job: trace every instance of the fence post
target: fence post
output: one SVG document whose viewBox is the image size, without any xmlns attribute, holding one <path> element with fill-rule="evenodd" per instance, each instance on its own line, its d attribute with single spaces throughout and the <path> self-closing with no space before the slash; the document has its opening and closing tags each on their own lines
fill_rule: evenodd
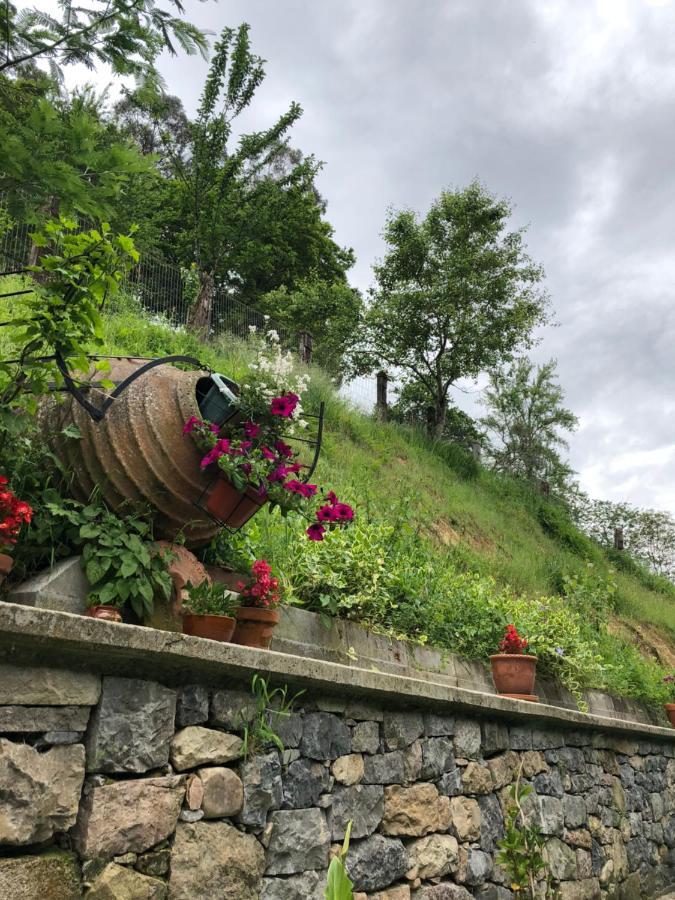
<svg viewBox="0 0 675 900">
<path fill-rule="evenodd" d="M 386 422 L 388 417 L 388 401 L 387 396 L 388 376 L 385 371 L 379 371 L 376 375 L 377 383 L 376 406 L 376 415 L 379 421 Z"/>
<path fill-rule="evenodd" d="M 614 549 L 618 551 L 624 551 L 624 533 L 622 527 L 614 527 Z"/>
<path fill-rule="evenodd" d="M 299 354 L 301 362 L 308 364 L 311 362 L 313 345 L 313 338 L 311 333 L 305 331 L 301 331 L 299 337 Z"/>
<path fill-rule="evenodd" d="M 542 494 L 546 496 L 550 495 L 550 483 L 545 480 L 540 480 L 540 490 Z"/>
</svg>

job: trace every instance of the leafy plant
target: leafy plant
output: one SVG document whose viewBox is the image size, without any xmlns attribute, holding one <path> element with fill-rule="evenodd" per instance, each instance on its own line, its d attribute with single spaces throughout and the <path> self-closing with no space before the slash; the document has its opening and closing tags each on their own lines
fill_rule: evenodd
<svg viewBox="0 0 675 900">
<path fill-rule="evenodd" d="M 345 862 L 348 851 L 352 827 L 352 821 L 350 820 L 347 825 L 344 841 L 342 846 L 337 856 L 332 858 L 328 871 L 327 885 L 325 892 L 325 900 L 353 900 L 353 884 L 346 873 Z"/>
<path fill-rule="evenodd" d="M 517 896 L 532 900 L 543 897 L 553 900 L 555 893 L 552 886 L 552 879 L 548 865 L 543 853 L 544 840 L 537 825 L 528 823 L 523 807 L 524 802 L 532 792 L 531 786 L 521 783 L 522 769 L 523 765 L 521 761 L 515 782 L 508 790 L 509 801 L 506 812 L 504 838 L 496 843 L 499 850 L 496 859 L 498 864 L 504 867 L 510 880 L 510 888 Z M 543 895 L 537 890 L 537 882 L 545 880 L 545 891 Z"/>
<path fill-rule="evenodd" d="M 100 312 L 106 301 L 117 292 L 124 272 L 139 258 L 129 235 L 113 235 L 104 223 L 99 230 L 75 233 L 76 223 L 65 218 L 47 223 L 44 231 L 33 236 L 34 244 L 47 250 L 39 265 L 30 267 L 38 279 L 26 296 L 18 304 L 18 314 L 11 320 L 14 360 L 0 362 L 0 423 L 4 429 L 16 430 L 21 421 L 15 411 L 34 413 L 40 396 L 49 392 L 51 383 L 62 387 L 64 379 L 58 360 L 68 369 L 86 373 L 90 370 L 89 352 L 103 344 L 103 328 Z M 98 363 L 98 369 L 105 369 L 108 363 Z"/>
<path fill-rule="evenodd" d="M 234 592 L 229 590 L 223 585 L 215 581 L 211 583 L 206 578 L 196 586 L 188 582 L 186 589 L 188 596 L 183 603 L 183 611 L 196 615 L 209 615 L 234 616 L 240 604 L 238 595 Z"/>
<path fill-rule="evenodd" d="M 140 619 L 152 614 L 155 597 L 168 601 L 171 595 L 172 583 L 167 567 L 172 558 L 170 552 L 158 549 L 151 539 L 150 527 L 136 515 L 129 514 L 123 519 L 108 510 L 103 504 L 94 501 L 86 505 L 70 500 L 47 502 L 46 507 L 52 516 L 65 521 L 70 525 L 73 544 L 81 549 L 84 570 L 91 587 L 87 600 L 88 605 L 110 605 L 120 608 L 128 604 Z"/>
<path fill-rule="evenodd" d="M 16 543 L 19 534 L 24 524 L 30 524 L 32 516 L 32 508 L 24 501 L 19 500 L 8 487 L 8 479 L 4 476 L 0 476 L 0 549 L 5 549 Z"/>
<path fill-rule="evenodd" d="M 245 759 L 270 745 L 275 745 L 281 752 L 285 751 L 284 744 L 274 728 L 280 719 L 290 717 L 295 703 L 304 692 L 300 691 L 289 697 L 287 685 L 272 689 L 264 677 L 257 673 L 252 677 L 251 689 L 257 701 L 256 711 L 252 721 L 244 723 L 243 732 L 243 750 Z"/>
<path fill-rule="evenodd" d="M 251 567 L 251 577 L 245 582 L 238 582 L 237 587 L 241 594 L 241 605 L 246 607 L 271 608 L 277 608 L 281 601 L 281 595 L 278 578 L 272 576 L 271 566 L 264 560 L 256 560 Z"/>
</svg>

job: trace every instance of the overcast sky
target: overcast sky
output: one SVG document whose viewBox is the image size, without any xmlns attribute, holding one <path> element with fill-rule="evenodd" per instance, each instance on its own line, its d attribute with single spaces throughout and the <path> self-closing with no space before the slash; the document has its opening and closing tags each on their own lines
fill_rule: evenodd
<svg viewBox="0 0 675 900">
<path fill-rule="evenodd" d="M 305 110 L 293 133 L 293 144 L 327 162 L 318 182 L 339 242 L 354 247 L 358 261 L 351 274 L 353 283 L 365 290 L 371 283 L 371 264 L 383 251 L 381 232 L 387 207 L 411 207 L 423 214 L 443 188 L 464 185 L 477 175 L 492 192 L 512 199 L 515 225 L 529 225 L 527 243 L 532 256 L 543 264 L 559 327 L 545 330 L 536 358 L 556 358 L 569 405 L 580 418 L 580 428 L 571 440 L 571 462 L 592 496 L 675 510 L 674 365 L 675 195 L 675 3 L 670 0 L 412 0 L 229 0 L 202 3 L 188 0 L 188 18 L 216 33 L 224 26 L 250 22 L 253 50 L 267 59 L 267 78 L 255 101 L 251 119 L 256 126 L 268 125 L 295 99 Z M 168 87 L 193 112 L 203 81 L 205 63 L 181 56 L 160 65 Z M 470 409 L 476 396 L 457 395 L 457 403 Z"/>
</svg>

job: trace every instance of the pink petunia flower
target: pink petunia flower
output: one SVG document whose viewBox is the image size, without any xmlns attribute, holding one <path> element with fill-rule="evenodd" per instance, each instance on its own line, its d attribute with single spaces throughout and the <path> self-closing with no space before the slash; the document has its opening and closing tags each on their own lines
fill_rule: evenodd
<svg viewBox="0 0 675 900">
<path fill-rule="evenodd" d="M 331 489 L 326 496 L 326 500 L 332 505 L 336 505 L 339 501 L 337 496 Z"/>
<path fill-rule="evenodd" d="M 285 458 L 292 458 L 294 454 L 293 449 L 289 445 L 282 441 L 278 440 L 273 445 L 279 456 Z"/>
<path fill-rule="evenodd" d="M 276 398 L 272 400 L 270 410 L 273 415 L 278 415 L 289 419 L 293 414 L 299 402 L 299 396 L 293 393 L 288 393 Z"/>
<path fill-rule="evenodd" d="M 260 426 L 252 421 L 247 421 L 243 423 L 243 427 L 245 435 L 249 438 L 256 438 L 260 431 Z"/>
<path fill-rule="evenodd" d="M 324 526 L 319 523 L 314 523 L 307 528 L 306 533 L 309 539 L 315 541 L 322 541 L 324 538 L 325 530 Z"/>
<path fill-rule="evenodd" d="M 266 446 L 260 446 L 260 452 L 264 458 L 271 461 L 276 460 L 277 457 L 275 453 Z"/>
<path fill-rule="evenodd" d="M 190 433 L 198 426 L 203 424 L 197 417 L 191 416 L 185 423 L 183 427 L 183 434 L 186 435 Z"/>
<path fill-rule="evenodd" d="M 336 520 L 342 522 L 348 522 L 353 520 L 354 516 L 354 511 L 348 504 L 342 503 L 338 503 L 333 506 Z"/>
<path fill-rule="evenodd" d="M 324 505 L 317 510 L 316 516 L 318 521 L 321 522 L 331 523 L 337 521 L 337 515 L 334 507 L 330 505 Z"/>
</svg>

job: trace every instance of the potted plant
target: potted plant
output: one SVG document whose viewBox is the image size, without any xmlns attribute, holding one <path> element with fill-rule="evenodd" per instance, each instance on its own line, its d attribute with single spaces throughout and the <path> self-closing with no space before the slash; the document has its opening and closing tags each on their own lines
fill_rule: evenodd
<svg viewBox="0 0 675 900">
<path fill-rule="evenodd" d="M 346 525 L 353 517 L 353 512 L 347 504 L 329 501 L 330 512 L 309 514 L 308 508 L 318 493 L 318 487 L 303 480 L 302 473 L 308 468 L 299 460 L 299 452 L 288 441 L 308 442 L 301 435 L 309 425 L 302 415 L 302 398 L 308 387 L 308 375 L 297 372 L 291 354 L 282 352 L 275 332 L 269 331 L 269 344 L 263 343 L 248 375 L 242 381 L 237 398 L 239 413 L 230 417 L 224 426 L 192 416 L 183 426 L 183 433 L 191 437 L 204 452 L 201 464 L 202 470 L 214 472 L 214 479 L 205 501 L 205 508 L 214 519 L 231 528 L 239 528 L 266 503 L 279 508 L 282 514 L 299 512 L 314 521 L 306 533 L 311 539 L 321 540 L 328 526 Z"/>
<path fill-rule="evenodd" d="M 665 711 L 672 726 L 675 727 L 675 674 L 670 674 L 664 677 L 663 681 L 667 689 L 671 703 L 670 701 L 664 704 Z"/>
<path fill-rule="evenodd" d="M 237 586 L 240 593 L 240 605 L 236 614 L 237 620 L 232 642 L 242 645 L 268 650 L 272 639 L 274 630 L 279 620 L 279 607 L 281 603 L 281 593 L 278 579 L 272 575 L 271 565 L 264 560 L 258 560 L 253 563 L 250 578 L 245 582 L 240 582 Z"/>
<path fill-rule="evenodd" d="M 183 633 L 213 640 L 227 642 L 231 640 L 236 624 L 235 615 L 240 602 L 237 594 L 227 589 L 224 585 L 204 579 L 199 585 L 187 584 L 185 589 L 187 596 L 183 603 Z"/>
<path fill-rule="evenodd" d="M 87 607 L 85 615 L 97 619 L 118 623 L 122 623 L 122 610 L 125 604 L 123 600 L 119 597 L 112 599 L 105 603 L 98 602 L 98 596 L 90 594 L 87 599 Z"/>
<path fill-rule="evenodd" d="M 533 693 L 536 670 L 537 657 L 528 653 L 528 641 L 520 636 L 516 628 L 512 623 L 506 626 L 504 637 L 499 645 L 499 653 L 490 657 L 493 679 L 497 693 L 521 699 L 537 700 Z"/>
<path fill-rule="evenodd" d="M 32 518 L 32 509 L 27 503 L 18 499 L 8 488 L 8 479 L 0 475 L 0 549 L 9 550 L 16 542 L 21 529 L 24 524 L 29 524 Z M 7 552 L 0 552 L 0 586 L 11 570 L 13 563 L 12 556 Z"/>
</svg>

